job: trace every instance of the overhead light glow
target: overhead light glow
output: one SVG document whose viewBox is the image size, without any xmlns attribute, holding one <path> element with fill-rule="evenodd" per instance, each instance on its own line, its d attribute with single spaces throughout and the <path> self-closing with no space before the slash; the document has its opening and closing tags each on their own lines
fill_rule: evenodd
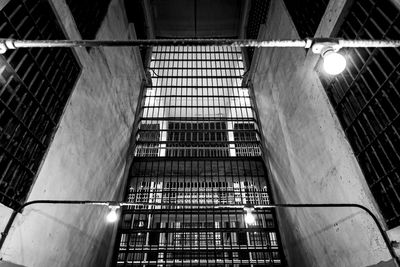
<svg viewBox="0 0 400 267">
<path fill-rule="evenodd" d="M 328 74 L 332 75 L 336 75 L 342 72 L 346 67 L 346 60 L 344 56 L 338 53 L 331 50 L 324 52 L 323 57 L 324 60 L 323 65 L 324 69 Z"/>
<path fill-rule="evenodd" d="M 119 206 L 109 206 L 110 210 L 106 218 L 108 222 L 113 223 L 117 221 L 118 219 L 118 215 L 117 211 L 119 208 Z"/>
<path fill-rule="evenodd" d="M 252 212 L 253 209 L 249 208 L 244 209 L 246 210 L 245 221 L 247 225 L 254 225 L 256 221 L 255 218 L 255 217 Z"/>
</svg>

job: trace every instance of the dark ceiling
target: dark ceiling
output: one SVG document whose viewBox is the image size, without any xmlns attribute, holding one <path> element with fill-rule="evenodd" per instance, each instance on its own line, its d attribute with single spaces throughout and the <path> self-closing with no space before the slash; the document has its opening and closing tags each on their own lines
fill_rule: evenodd
<svg viewBox="0 0 400 267">
<path fill-rule="evenodd" d="M 153 21 L 155 38 L 219 38 L 238 38 L 244 0 L 149 0 L 150 11 Z M 143 23 L 143 16 L 140 10 L 140 1 L 125 0 L 128 15 L 135 24 Z"/>
</svg>

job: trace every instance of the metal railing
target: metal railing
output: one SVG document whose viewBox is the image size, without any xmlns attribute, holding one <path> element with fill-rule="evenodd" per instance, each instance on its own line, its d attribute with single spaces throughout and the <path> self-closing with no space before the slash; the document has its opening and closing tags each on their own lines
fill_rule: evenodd
<svg viewBox="0 0 400 267">
<path fill-rule="evenodd" d="M 122 207 L 127 206 L 133 207 L 138 206 L 146 206 L 154 208 L 155 205 L 170 206 L 202 207 L 206 207 L 212 209 L 243 209 L 247 207 L 244 205 L 219 205 L 197 204 L 191 204 L 151 203 L 137 203 L 131 202 L 109 201 L 72 200 L 35 200 L 24 203 L 18 210 L 14 210 L 4 230 L 1 234 L 0 249 L 1 250 L 5 240 L 18 213 L 22 213 L 23 209 L 29 206 L 39 204 L 55 204 L 60 205 L 64 204 L 73 205 L 85 205 L 108 206 L 118 205 Z M 329 204 L 324 203 L 320 204 L 282 204 L 260 205 L 256 205 L 251 208 L 258 209 L 269 209 L 292 208 L 357 208 L 363 210 L 372 218 L 378 229 L 390 254 L 395 262 L 400 266 L 400 260 L 395 251 L 387 234 L 372 211 L 362 205 L 353 203 L 331 203 Z"/>
</svg>

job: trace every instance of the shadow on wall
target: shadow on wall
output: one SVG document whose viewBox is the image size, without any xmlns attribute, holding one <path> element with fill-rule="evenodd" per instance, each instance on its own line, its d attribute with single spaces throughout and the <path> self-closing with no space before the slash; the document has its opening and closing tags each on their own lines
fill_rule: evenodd
<svg viewBox="0 0 400 267">
<path fill-rule="evenodd" d="M 397 266 L 394 260 L 393 259 L 391 260 L 383 262 L 384 261 L 382 261 L 377 264 L 368 266 L 366 267 L 397 267 Z"/>
<path fill-rule="evenodd" d="M 1 261 L 0 259 L 0 267 L 25 267 L 25 266 L 12 263 L 5 261 Z"/>
</svg>

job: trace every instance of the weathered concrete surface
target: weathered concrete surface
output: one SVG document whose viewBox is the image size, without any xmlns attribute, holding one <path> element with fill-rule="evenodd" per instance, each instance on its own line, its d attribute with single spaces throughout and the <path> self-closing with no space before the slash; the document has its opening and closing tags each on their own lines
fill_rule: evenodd
<svg viewBox="0 0 400 267">
<path fill-rule="evenodd" d="M 0 261 L 0 267 L 23 267 L 25 266 L 15 264 L 13 263 L 8 262 L 4 261 Z"/>
<path fill-rule="evenodd" d="M 379 213 L 361 171 L 316 73 L 315 66 L 319 57 L 303 49 L 274 48 L 261 50 L 252 80 L 267 148 L 276 203 L 356 203 L 364 205 L 377 214 Z M 348 208 L 316 209 L 292 209 L 279 212 L 280 225 L 283 236 L 284 248 L 290 266 L 330 266 L 367 266 L 389 261 L 390 256 L 377 228 L 371 218 L 362 211 Z M 261 34 L 263 39 L 298 39 L 299 37 L 285 8 L 282 0 L 273 0 L 271 6 L 266 26 Z M 346 1 L 334 0 L 330 4 L 316 36 L 329 36 Z"/>
<path fill-rule="evenodd" d="M 47 199 L 117 200 L 120 196 L 126 159 L 126 151 L 128 147 L 142 77 L 136 56 L 133 48 L 108 48 L 92 49 L 89 54 L 86 49 L 80 48 L 76 50 L 83 67 L 83 71 L 65 111 L 58 130 L 51 145 L 38 177 L 27 200 Z M 113 242 L 111 237 L 115 226 L 106 224 L 104 217 L 107 211 L 107 207 L 37 205 L 26 209 L 22 215 L 18 216 L 4 245 L 1 257 L 10 262 L 30 267 L 59 266 L 105 266 L 109 249 Z M 97 36 L 98 39 L 129 39 L 130 35 L 122 0 L 113 0 L 106 17 Z M 66 30 L 67 35 L 72 39 L 81 39 L 65 1 L 54 0 L 53 4 Z"/>
</svg>

